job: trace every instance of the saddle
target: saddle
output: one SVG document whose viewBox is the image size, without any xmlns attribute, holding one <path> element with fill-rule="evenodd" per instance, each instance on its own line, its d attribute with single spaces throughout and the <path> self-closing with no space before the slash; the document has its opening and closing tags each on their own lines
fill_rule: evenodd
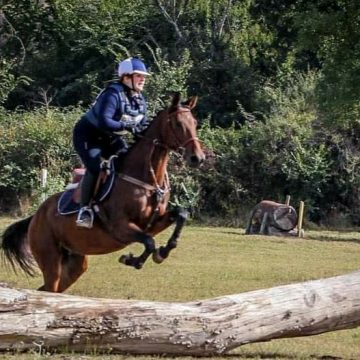
<svg viewBox="0 0 360 360">
<path fill-rule="evenodd" d="M 66 186 L 65 191 L 61 195 L 58 201 L 57 208 L 59 215 L 67 215 L 77 213 L 80 209 L 81 187 L 80 185 L 86 170 L 85 168 L 77 168 L 73 170 L 71 183 Z M 95 203 L 99 203 L 105 200 L 111 191 L 113 186 L 116 172 L 115 171 L 113 157 L 103 162 L 98 177 L 93 197 Z"/>
</svg>

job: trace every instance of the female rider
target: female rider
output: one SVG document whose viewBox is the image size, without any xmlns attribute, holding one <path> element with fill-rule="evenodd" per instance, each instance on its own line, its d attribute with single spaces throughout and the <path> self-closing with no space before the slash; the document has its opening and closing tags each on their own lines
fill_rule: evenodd
<svg viewBox="0 0 360 360">
<path fill-rule="evenodd" d="M 94 213 L 90 204 L 99 172 L 102 159 L 114 154 L 119 154 L 127 151 L 127 145 L 123 135 L 128 131 L 143 130 L 148 124 L 146 113 L 147 109 L 146 101 L 142 94 L 145 83 L 146 76 L 150 75 L 147 71 L 145 64 L 139 58 L 129 58 L 119 63 L 117 74 L 118 80 L 110 83 L 102 90 L 88 111 L 76 124 L 73 131 L 73 141 L 75 149 L 85 166 L 86 171 L 81 183 L 81 207 L 76 222 L 77 226 L 91 229 L 93 225 Z"/>
</svg>

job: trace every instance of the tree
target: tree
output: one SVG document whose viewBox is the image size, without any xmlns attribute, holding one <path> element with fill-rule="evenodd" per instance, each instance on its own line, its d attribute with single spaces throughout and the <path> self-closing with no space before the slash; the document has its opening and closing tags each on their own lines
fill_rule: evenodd
<svg viewBox="0 0 360 360">
<path fill-rule="evenodd" d="M 299 49 L 315 52 L 321 63 L 322 75 L 317 88 L 319 98 L 320 109 L 323 115 L 323 119 L 330 128 L 334 128 L 334 122 L 338 128 L 347 129 L 357 126 L 357 136 L 359 136 L 360 100 L 360 46 L 358 40 L 360 36 L 360 8 L 355 0 L 322 0 L 308 7 L 297 19 L 297 25 L 300 31 L 299 40 Z"/>
</svg>

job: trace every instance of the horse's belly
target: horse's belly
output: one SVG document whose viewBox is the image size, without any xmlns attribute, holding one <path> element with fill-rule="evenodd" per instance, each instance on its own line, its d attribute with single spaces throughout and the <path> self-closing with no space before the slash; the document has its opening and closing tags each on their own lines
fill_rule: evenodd
<svg viewBox="0 0 360 360">
<path fill-rule="evenodd" d="M 89 230 L 87 229 L 81 230 L 78 232 L 87 232 L 87 234 L 79 235 L 75 239 L 66 238 L 62 241 L 62 245 L 73 252 L 82 254 L 87 255 L 94 255 L 105 254 L 120 250 L 126 246 L 110 236 L 102 234 L 98 234 L 100 233 L 94 229 Z"/>
</svg>

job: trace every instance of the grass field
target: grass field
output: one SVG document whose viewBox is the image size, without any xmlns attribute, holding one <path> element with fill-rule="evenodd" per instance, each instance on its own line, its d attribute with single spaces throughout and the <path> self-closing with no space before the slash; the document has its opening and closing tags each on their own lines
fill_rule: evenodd
<svg viewBox="0 0 360 360">
<path fill-rule="evenodd" d="M 178 247 L 163 264 L 158 265 L 149 260 L 142 270 L 134 270 L 118 263 L 117 259 L 122 254 L 130 251 L 137 255 L 142 249 L 139 245 L 131 246 L 119 253 L 90 257 L 89 269 L 67 293 L 81 296 L 178 302 L 216 297 L 229 294 L 235 294 L 252 290 L 344 274 L 360 268 L 360 232 L 310 231 L 305 233 L 305 239 L 258 236 L 244 236 L 244 229 L 232 228 L 187 226 L 184 230 Z M 360 328 L 317 335 L 309 337 L 274 340 L 266 343 L 250 344 L 238 348 L 219 359 L 322 359 L 360 359 Z M 43 359 L 68 360 L 72 359 L 93 360 L 137 359 L 142 360 L 154 359 L 159 357 L 94 354 L 41 354 L 34 352 L 25 354 L 0 354 L 0 359 L 16 360 Z M 0 264 L 0 280 L 21 288 L 36 288 L 42 284 L 41 275 L 30 279 L 21 274 L 16 275 Z M 161 244 L 167 240 L 170 230 L 159 235 L 156 243 Z M 0 222 L 0 231 L 13 220 L 4 217 Z"/>
</svg>

